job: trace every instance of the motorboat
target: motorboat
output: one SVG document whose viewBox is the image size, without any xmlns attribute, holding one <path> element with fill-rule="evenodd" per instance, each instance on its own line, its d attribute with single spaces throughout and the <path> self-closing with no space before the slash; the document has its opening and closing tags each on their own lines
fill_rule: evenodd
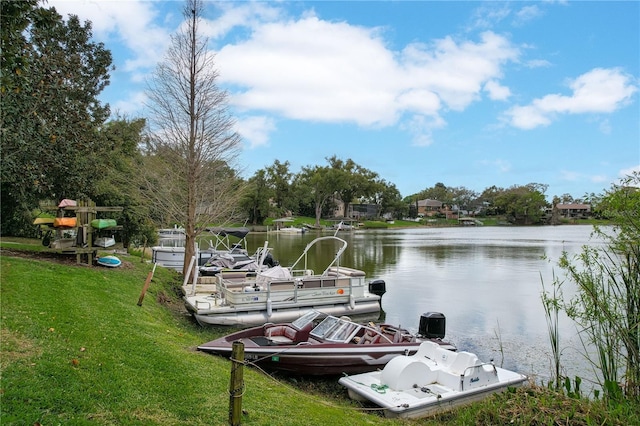
<svg viewBox="0 0 640 426">
<path fill-rule="evenodd" d="M 280 219 L 276 219 L 273 221 L 276 226 L 275 232 L 283 233 L 288 234 L 295 234 L 304 233 L 308 230 L 306 226 L 296 227 L 291 224 L 295 221 L 291 218 L 282 218 Z M 288 222 L 291 225 L 285 226 Z"/>
<path fill-rule="evenodd" d="M 231 356 L 233 343 L 240 341 L 244 346 L 244 355 L 246 360 L 264 369 L 303 375 L 328 375 L 351 374 L 370 371 L 381 368 L 395 357 L 415 353 L 419 348 L 421 343 L 427 340 L 446 350 L 455 350 L 455 346 L 442 340 L 444 331 L 436 335 L 428 331 L 444 321 L 442 314 L 430 313 L 421 316 L 421 329 L 418 334 L 414 334 L 400 327 L 387 324 L 357 323 L 346 317 L 338 317 L 324 314 L 313 309 L 291 323 L 270 323 L 236 332 L 198 346 L 199 350 L 227 357 Z"/>
<path fill-rule="evenodd" d="M 377 280 L 367 283 L 364 271 L 340 266 L 340 259 L 347 246 L 347 241 L 333 236 L 323 236 L 315 239 L 308 244 L 299 258 L 289 268 L 279 265 L 255 272 L 245 271 L 227 271 L 221 272 L 212 277 L 202 277 L 191 272 L 196 259 L 192 259 L 182 287 L 186 307 L 200 324 L 207 324 L 241 326 L 255 326 L 270 322 L 290 322 L 311 310 L 317 309 L 331 315 L 379 315 L 381 295 L 386 291 L 384 280 Z M 309 266 L 308 251 L 322 243 L 321 248 L 337 254 L 323 272 L 316 274 Z M 264 249 L 259 264 L 263 264 L 268 251 Z"/>
<path fill-rule="evenodd" d="M 510 387 L 518 387 L 528 380 L 527 376 L 495 366 L 493 362 L 481 362 L 475 354 L 464 351 L 453 352 L 444 350 L 438 345 L 428 341 L 420 344 L 418 351 L 414 355 L 394 357 L 381 370 L 345 376 L 339 379 L 339 383 L 347 388 L 349 397 L 355 400 L 372 403 L 382 408 L 386 417 L 420 418 L 465 404 L 481 400 L 494 393 L 503 391 Z"/>
</svg>

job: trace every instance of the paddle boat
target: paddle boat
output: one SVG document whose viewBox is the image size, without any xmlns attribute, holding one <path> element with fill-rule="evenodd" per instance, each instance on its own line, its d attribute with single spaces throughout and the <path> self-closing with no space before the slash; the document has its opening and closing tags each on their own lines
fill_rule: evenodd
<svg viewBox="0 0 640 426">
<path fill-rule="evenodd" d="M 444 315 L 437 313 L 422 314 L 419 333 L 414 335 L 404 328 L 387 324 L 357 323 L 345 317 L 336 317 L 312 310 L 290 323 L 267 324 L 232 333 L 220 338 L 198 346 L 199 350 L 227 357 L 231 356 L 233 343 L 239 341 L 243 342 L 245 359 L 264 369 L 303 375 L 327 375 L 352 374 L 374 370 L 382 367 L 395 357 L 415 353 L 424 341 L 432 342 L 445 350 L 455 350 L 455 346 L 442 340 L 444 336 Z"/>
<path fill-rule="evenodd" d="M 209 324 L 239 326 L 255 326 L 270 322 L 289 322 L 314 309 L 320 310 L 327 314 L 339 316 L 344 315 L 379 315 L 381 295 L 385 292 L 385 283 L 381 279 L 366 283 L 365 272 L 339 265 L 340 258 L 347 246 L 347 242 L 334 236 L 326 236 L 315 239 L 308 244 L 300 257 L 289 268 L 278 265 L 267 269 L 254 272 L 242 271 L 233 271 L 221 272 L 212 277 L 200 277 L 198 273 L 192 274 L 195 258 L 191 260 L 182 288 L 186 307 L 201 325 Z M 322 273 L 317 274 L 308 267 L 308 251 L 322 242 L 321 248 L 337 254 Z M 263 250 L 259 264 L 263 264 L 267 250 Z"/>
<path fill-rule="evenodd" d="M 481 362 L 476 355 L 466 351 L 456 352 L 443 350 L 438 344 L 428 341 L 422 343 L 414 355 L 395 357 L 388 362 L 382 370 L 346 376 L 339 379 L 339 383 L 347 388 L 349 397 L 359 401 L 367 401 L 381 407 L 386 417 L 419 418 L 472 402 L 481 400 L 494 393 L 503 391 L 510 387 L 518 387 L 527 381 L 527 376 L 495 366 L 492 362 Z"/>
</svg>

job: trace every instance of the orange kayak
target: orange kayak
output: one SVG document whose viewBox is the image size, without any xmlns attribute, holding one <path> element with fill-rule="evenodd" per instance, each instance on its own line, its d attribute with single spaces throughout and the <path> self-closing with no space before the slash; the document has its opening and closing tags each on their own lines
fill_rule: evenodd
<svg viewBox="0 0 640 426">
<path fill-rule="evenodd" d="M 53 226 L 56 227 L 75 227 L 76 225 L 76 218 L 74 217 L 59 217 L 54 219 Z"/>
</svg>

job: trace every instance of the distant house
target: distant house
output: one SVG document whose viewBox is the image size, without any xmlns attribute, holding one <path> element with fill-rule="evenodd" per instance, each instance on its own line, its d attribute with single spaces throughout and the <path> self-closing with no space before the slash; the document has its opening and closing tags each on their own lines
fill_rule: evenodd
<svg viewBox="0 0 640 426">
<path fill-rule="evenodd" d="M 344 208 L 344 202 L 339 199 L 334 199 L 334 203 L 335 207 L 332 213 L 327 217 L 338 218 L 347 218 L 359 220 L 373 219 L 379 215 L 379 206 L 374 204 L 368 204 L 350 203 L 347 209 L 346 215 L 343 216 Z"/>
<path fill-rule="evenodd" d="M 577 218 L 586 217 L 591 214 L 591 204 L 575 204 L 556 204 L 556 208 L 559 213 L 560 217 L 571 218 Z"/>
<path fill-rule="evenodd" d="M 432 216 L 436 214 L 441 212 L 443 207 L 443 203 L 439 201 L 430 199 L 426 199 L 422 200 L 417 200 L 417 212 L 418 216 Z"/>
<path fill-rule="evenodd" d="M 347 217 L 360 220 L 371 219 L 378 217 L 379 210 L 379 206 L 374 204 L 353 204 L 353 203 L 349 205 Z"/>
</svg>

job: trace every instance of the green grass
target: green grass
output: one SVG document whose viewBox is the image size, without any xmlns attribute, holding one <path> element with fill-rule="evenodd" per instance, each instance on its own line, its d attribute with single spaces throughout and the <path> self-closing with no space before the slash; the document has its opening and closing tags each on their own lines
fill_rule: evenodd
<svg viewBox="0 0 640 426">
<path fill-rule="evenodd" d="M 151 267 L 136 257 L 122 255 L 123 267 L 115 269 L 81 266 L 53 261 L 41 253 L 31 251 L 31 257 L 15 257 L 15 245 L 3 238 L 0 260 L 1 331 L 0 425 L 96 424 L 101 425 L 228 425 L 230 360 L 195 351 L 196 346 L 228 332 L 225 328 L 202 328 L 186 315 L 176 289 L 182 282 L 173 270 L 158 268 L 141 307 L 136 303 Z M 552 424 L 555 418 L 566 414 L 565 398 L 536 387 L 509 395 L 490 398 L 481 403 L 428 419 L 409 421 L 386 419 L 373 412 L 362 412 L 358 404 L 349 400 L 336 380 L 298 379 L 280 377 L 279 381 L 252 368 L 246 368 L 242 425 L 388 425 L 411 424 L 429 425 L 448 424 Z M 592 424 L 626 424 L 631 417 L 628 410 L 618 408 L 621 414 L 615 415 L 593 402 L 582 400 L 568 400 L 575 417 L 588 416 Z M 548 412 L 538 406 L 542 401 L 553 410 Z M 25 248 L 34 242 L 23 241 Z"/>
<path fill-rule="evenodd" d="M 225 424 L 228 418 L 228 393 L 230 361 L 198 352 L 196 346 L 221 334 L 222 330 L 202 329 L 181 313 L 182 307 L 173 290 L 177 278 L 169 271 L 159 267 L 141 308 L 136 303 L 150 267 L 124 255 L 125 267 L 117 269 L 94 268 L 2 256 L 0 262 L 2 285 L 2 412 L 0 423 L 4 425 L 63 424 L 169 424 L 174 425 Z M 243 407 L 248 413 L 243 424 L 279 425 L 285 412 L 291 425 L 342 424 L 347 425 L 377 420 L 353 410 L 342 416 L 347 401 L 319 409 L 324 398 L 305 394 L 263 377 L 258 371 L 246 368 Z"/>
</svg>

